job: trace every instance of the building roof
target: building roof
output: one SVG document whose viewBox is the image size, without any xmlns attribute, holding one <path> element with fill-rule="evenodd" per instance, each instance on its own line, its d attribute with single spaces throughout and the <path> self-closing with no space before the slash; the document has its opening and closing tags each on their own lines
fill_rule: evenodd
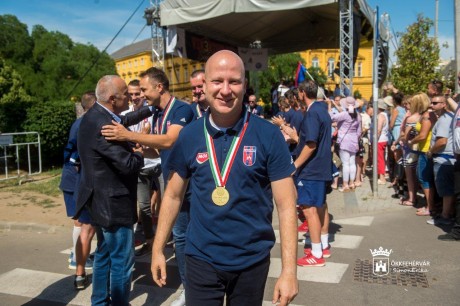
<svg viewBox="0 0 460 306">
<path fill-rule="evenodd" d="M 146 39 L 141 41 L 140 41 L 123 47 L 110 55 L 114 60 L 118 60 L 126 57 L 138 54 L 144 52 L 151 52 L 152 50 L 152 43 L 151 39 Z"/>
</svg>

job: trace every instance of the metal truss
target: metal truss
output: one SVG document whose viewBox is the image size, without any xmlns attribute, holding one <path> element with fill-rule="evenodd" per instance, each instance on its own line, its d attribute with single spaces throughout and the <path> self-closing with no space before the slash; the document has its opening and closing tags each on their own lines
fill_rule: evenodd
<svg viewBox="0 0 460 306">
<path fill-rule="evenodd" d="M 153 65 L 159 68 L 163 69 L 164 67 L 165 48 L 164 37 L 164 31 L 160 24 L 160 0 L 150 0 L 150 7 L 145 9 L 144 13 L 144 17 L 147 21 L 147 25 L 151 27 L 152 53 L 152 59 Z"/>
<path fill-rule="evenodd" d="M 353 93 L 353 77 L 354 73 L 353 56 L 353 4 L 354 0 L 340 0 L 340 17 L 339 28 L 340 34 L 340 65 L 339 69 L 340 85 L 340 89 L 341 95 L 344 95 L 345 89 L 348 89 L 349 94 L 352 95 Z"/>
</svg>

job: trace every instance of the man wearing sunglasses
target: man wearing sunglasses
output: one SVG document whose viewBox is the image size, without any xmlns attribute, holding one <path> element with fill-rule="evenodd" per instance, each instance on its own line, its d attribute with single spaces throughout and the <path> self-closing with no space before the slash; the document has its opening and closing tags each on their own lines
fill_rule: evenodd
<svg viewBox="0 0 460 306">
<path fill-rule="evenodd" d="M 453 113 L 446 110 L 446 98 L 442 95 L 438 95 L 431 98 L 431 106 L 438 118 L 432 130 L 431 144 L 430 149 L 427 153 L 428 157 L 433 157 L 435 183 L 438 194 L 443 198 L 443 206 L 441 216 L 428 220 L 426 223 L 436 225 L 450 225 L 452 222 L 451 218 L 454 213 L 454 204 L 455 200 L 454 193 L 454 187 L 451 183 L 454 179 L 454 169 L 455 159 L 453 154 L 452 137 L 452 127 Z"/>
</svg>

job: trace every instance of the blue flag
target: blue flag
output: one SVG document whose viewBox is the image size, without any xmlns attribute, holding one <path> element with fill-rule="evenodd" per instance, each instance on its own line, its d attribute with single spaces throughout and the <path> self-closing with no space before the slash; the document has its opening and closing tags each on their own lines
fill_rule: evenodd
<svg viewBox="0 0 460 306">
<path fill-rule="evenodd" d="M 298 84 L 304 81 L 306 77 L 306 70 L 305 65 L 304 67 L 300 61 L 299 60 L 296 73 L 295 82 L 295 87 L 298 87 Z"/>
</svg>

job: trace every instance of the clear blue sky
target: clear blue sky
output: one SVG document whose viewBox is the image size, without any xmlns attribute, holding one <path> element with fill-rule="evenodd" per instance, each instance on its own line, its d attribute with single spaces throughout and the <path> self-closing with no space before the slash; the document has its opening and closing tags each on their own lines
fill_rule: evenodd
<svg viewBox="0 0 460 306">
<path fill-rule="evenodd" d="M 83 43 L 90 43 L 103 50 L 142 1 L 140 8 L 107 51 L 111 53 L 126 45 L 131 44 L 137 35 L 141 32 L 136 41 L 142 40 L 150 37 L 150 28 L 143 28 L 146 20 L 142 18 L 145 8 L 150 6 L 150 0 L 5 0 L 0 0 L 0 14 L 13 14 L 22 22 L 28 25 L 30 31 L 33 25 L 40 24 L 50 31 L 59 31 L 70 36 L 73 41 Z M 407 26 L 415 21 L 419 13 L 434 20 L 435 14 L 435 0 L 366 0 L 372 8 L 379 6 L 380 13 L 388 13 L 395 33 L 406 31 Z M 453 0 L 439 0 L 439 14 L 438 33 L 440 44 L 447 42 L 449 49 L 441 48 L 441 58 L 448 59 L 454 56 L 454 31 Z"/>
</svg>

